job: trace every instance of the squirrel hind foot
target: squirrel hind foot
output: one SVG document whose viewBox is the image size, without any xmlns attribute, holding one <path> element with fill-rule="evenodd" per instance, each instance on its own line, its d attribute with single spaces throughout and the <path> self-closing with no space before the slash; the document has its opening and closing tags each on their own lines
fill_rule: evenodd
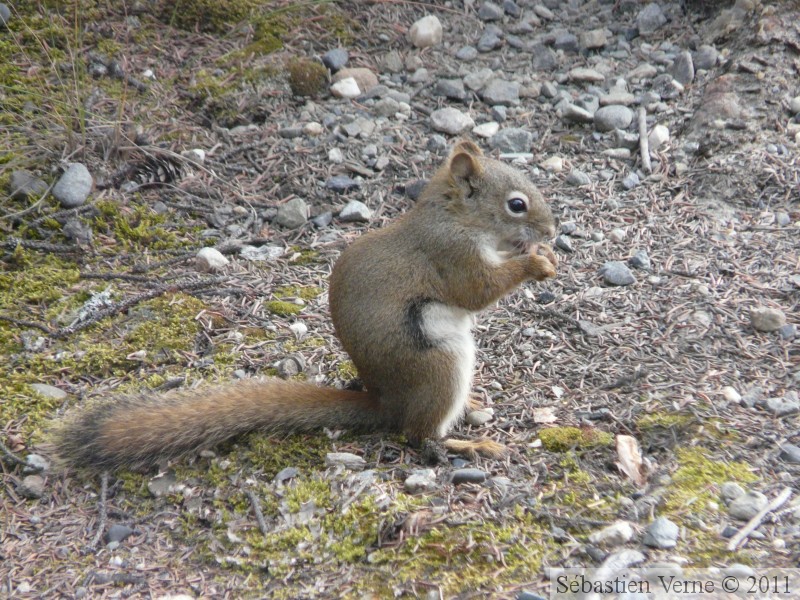
<svg viewBox="0 0 800 600">
<path fill-rule="evenodd" d="M 450 439 L 444 440 L 443 444 L 446 449 L 454 453 L 463 454 L 470 456 L 480 455 L 488 458 L 501 459 L 505 457 L 509 451 L 507 447 L 502 444 L 486 438 L 477 438 L 470 440 L 464 440 Z"/>
</svg>

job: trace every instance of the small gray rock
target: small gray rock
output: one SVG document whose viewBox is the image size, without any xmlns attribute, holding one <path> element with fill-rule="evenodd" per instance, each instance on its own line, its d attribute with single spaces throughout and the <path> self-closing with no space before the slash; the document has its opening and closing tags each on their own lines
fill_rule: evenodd
<svg viewBox="0 0 800 600">
<path fill-rule="evenodd" d="M 388 97 L 377 101 L 373 108 L 374 113 L 378 116 L 386 118 L 392 117 L 401 111 L 400 103 L 392 98 Z"/>
<path fill-rule="evenodd" d="M 789 443 L 785 443 L 780 446 L 780 458 L 784 461 L 790 463 L 796 464 L 800 464 L 800 447 Z"/>
<path fill-rule="evenodd" d="M 684 51 L 677 56 L 670 70 L 673 79 L 684 85 L 691 83 L 694 79 L 695 75 L 695 67 L 694 69 L 692 54 L 688 51 Z"/>
<path fill-rule="evenodd" d="M 755 572 L 752 567 L 739 563 L 734 563 L 724 569 L 724 574 L 730 577 L 734 577 L 740 580 L 744 580 L 748 577 L 755 577 Z"/>
<path fill-rule="evenodd" d="M 278 130 L 278 134 L 281 138 L 288 139 L 295 139 L 303 136 L 303 128 L 298 126 L 293 127 L 285 127 Z"/>
<path fill-rule="evenodd" d="M 148 489 L 152 496 L 157 497 L 162 497 L 173 492 L 176 488 L 177 481 L 174 472 L 168 471 L 149 480 L 147 485 Z"/>
<path fill-rule="evenodd" d="M 476 45 L 478 51 L 484 53 L 492 51 L 497 49 L 503 45 L 502 39 L 493 31 L 486 30 L 482 35 Z"/>
<path fill-rule="evenodd" d="M 537 71 L 550 71 L 555 69 L 558 65 L 558 58 L 555 52 L 550 48 L 542 44 L 534 44 L 530 49 L 532 56 L 532 68 Z"/>
<path fill-rule="evenodd" d="M 640 10 L 636 18 L 636 22 L 640 35 L 645 36 L 649 35 L 653 33 L 667 22 L 667 19 L 658 3 L 653 2 L 648 4 Z"/>
<path fill-rule="evenodd" d="M 119 524 L 114 524 L 106 531 L 105 538 L 106 543 L 115 542 L 120 543 L 135 533 L 135 530 L 127 526 Z"/>
<path fill-rule="evenodd" d="M 596 129 L 601 132 L 611 131 L 616 129 L 623 130 L 627 129 L 630 125 L 633 119 L 633 111 L 625 105 L 608 105 L 600 108 L 594 113 L 594 121 Z"/>
<path fill-rule="evenodd" d="M 628 521 L 618 521 L 598 531 L 593 533 L 588 537 L 590 542 L 597 545 L 610 547 L 625 544 L 633 538 L 635 532 L 633 526 Z"/>
<path fill-rule="evenodd" d="M 791 224 L 791 216 L 787 213 L 783 211 L 778 211 L 780 212 L 775 213 L 775 220 L 778 226 L 785 227 Z"/>
<path fill-rule="evenodd" d="M 38 393 L 47 398 L 59 401 L 63 400 L 67 397 L 67 393 L 56 387 L 48 384 L 38 383 L 34 383 L 29 385 Z"/>
<path fill-rule="evenodd" d="M 330 178 L 326 181 L 326 187 L 330 190 L 336 193 L 345 193 L 360 188 L 361 185 L 359 181 L 355 180 L 348 176 L 342 175 L 338 175 Z"/>
<path fill-rule="evenodd" d="M 440 153 L 446 150 L 448 146 L 447 139 L 443 136 L 438 134 L 433 134 L 428 142 L 426 146 L 429 151 L 437 153 Z"/>
<path fill-rule="evenodd" d="M 574 186 L 578 186 L 589 185 L 591 182 L 589 175 L 577 169 L 573 169 L 569 174 L 566 179 L 567 183 Z"/>
<path fill-rule="evenodd" d="M 549 81 L 545 81 L 542 85 L 541 90 L 541 96 L 550 99 L 555 98 L 558 94 L 558 88 L 553 82 Z"/>
<path fill-rule="evenodd" d="M 620 261 L 610 261 L 601 267 L 600 272 L 606 284 L 617 286 L 626 286 L 636 283 L 636 278 L 625 263 Z"/>
<path fill-rule="evenodd" d="M 517 82 L 511 82 L 500 79 L 493 79 L 485 87 L 481 95 L 484 102 L 490 105 L 495 105 L 510 106 L 519 104 L 520 100 L 519 92 L 521 88 Z"/>
<path fill-rule="evenodd" d="M 502 153 L 516 153 L 529 152 L 534 138 L 533 134 L 529 130 L 518 128 L 506 128 L 499 131 L 488 141 L 492 148 L 498 150 Z"/>
<path fill-rule="evenodd" d="M 504 122 L 507 118 L 507 108 L 504 106 L 493 106 L 491 114 L 494 121 L 500 123 Z"/>
<path fill-rule="evenodd" d="M 40 499 L 44 494 L 44 489 L 45 479 L 39 475 L 29 475 L 24 477 L 17 487 L 17 492 L 22 496 L 29 499 Z"/>
<path fill-rule="evenodd" d="M 782 417 L 797 414 L 800 410 L 800 401 L 798 401 L 797 395 L 791 392 L 787 392 L 785 396 L 781 397 L 773 397 L 769 398 L 765 401 L 765 405 L 768 410 L 776 415 L 776 417 Z"/>
<path fill-rule="evenodd" d="M 679 528 L 676 524 L 665 517 L 659 517 L 649 525 L 645 532 L 642 543 L 648 546 L 663 549 L 668 549 L 676 546 L 679 535 Z"/>
<path fill-rule="evenodd" d="M 765 332 L 772 332 L 776 331 L 786 323 L 786 316 L 781 310 L 767 307 L 758 307 L 751 309 L 750 314 L 751 325 L 756 331 Z"/>
<path fill-rule="evenodd" d="M 12 172 L 9 181 L 9 194 L 14 200 L 21 201 L 25 201 L 29 199 L 38 199 L 47 192 L 48 186 L 45 182 L 26 170 L 17 170 Z"/>
<path fill-rule="evenodd" d="M 502 5 L 505 13 L 511 17 L 515 18 L 519 18 L 522 12 L 519 6 L 512 0 L 504 0 Z"/>
<path fill-rule="evenodd" d="M 628 263 L 633 267 L 638 269 L 649 270 L 651 267 L 651 263 L 650 259 L 646 250 L 640 249 L 635 252 L 633 256 L 629 258 Z"/>
<path fill-rule="evenodd" d="M 797 327 L 793 323 L 788 323 L 783 325 L 778 329 L 778 333 L 781 338 L 785 340 L 793 340 L 797 335 Z"/>
<path fill-rule="evenodd" d="M 318 228 L 322 228 L 326 227 L 332 223 L 333 217 L 333 213 L 330 211 L 326 211 L 311 219 L 313 225 Z"/>
<path fill-rule="evenodd" d="M 575 252 L 571 242 L 570 238 L 564 235 L 560 235 L 556 237 L 556 238 L 554 243 L 556 247 L 568 253 Z"/>
<path fill-rule="evenodd" d="M 748 492 L 739 496 L 732 500 L 728 506 L 730 516 L 740 520 L 747 521 L 768 505 L 769 501 L 765 495 L 759 492 Z"/>
<path fill-rule="evenodd" d="M 564 108 L 562 112 L 562 117 L 568 121 L 582 123 L 590 123 L 594 121 L 592 113 L 583 108 L 569 102 Z"/>
<path fill-rule="evenodd" d="M 334 73 L 345 67 L 349 59 L 349 55 L 348 51 L 342 48 L 335 48 L 325 53 L 322 57 L 322 62 L 330 71 Z"/>
<path fill-rule="evenodd" d="M 419 198 L 428 182 L 428 179 L 419 179 L 410 183 L 405 186 L 405 193 L 410 199 L 415 201 Z"/>
<path fill-rule="evenodd" d="M 6 27 L 11 17 L 11 12 L 8 6 L 4 4 L 0 4 L 0 26 Z"/>
<path fill-rule="evenodd" d="M 478 18 L 486 22 L 501 20 L 504 15 L 504 9 L 494 3 L 486 1 L 482 5 L 478 11 Z"/>
<path fill-rule="evenodd" d="M 92 176 L 86 166 L 80 163 L 69 163 L 66 170 L 55 185 L 52 191 L 53 196 L 59 201 L 64 208 L 74 208 L 84 204 L 92 190 L 94 183 Z"/>
<path fill-rule="evenodd" d="M 34 453 L 30 453 L 25 458 L 25 464 L 26 462 L 25 471 L 26 473 L 31 472 L 35 473 L 46 472 L 49 468 L 49 462 L 41 455 Z"/>
<path fill-rule="evenodd" d="M 434 490 L 437 486 L 436 481 L 436 473 L 431 469 L 422 469 L 420 470 L 415 470 L 404 480 L 404 490 L 408 493 L 416 493 Z"/>
<path fill-rule="evenodd" d="M 462 101 L 466 98 L 466 92 L 463 81 L 460 79 L 440 79 L 436 84 L 433 91 L 434 95 L 446 97 L 453 100 Z"/>
<path fill-rule="evenodd" d="M 640 180 L 638 175 L 634 172 L 630 172 L 625 178 L 624 177 L 621 183 L 624 189 L 628 190 L 632 190 L 640 184 Z"/>
<path fill-rule="evenodd" d="M 696 69 L 708 70 L 714 67 L 718 61 L 719 55 L 718 51 L 713 46 L 707 45 L 702 45 L 692 55 L 693 64 Z"/>
<path fill-rule="evenodd" d="M 553 46 L 556 50 L 560 50 L 566 53 L 578 53 L 580 48 L 578 38 L 574 34 L 567 32 L 561 32 L 556 35 Z"/>
<path fill-rule="evenodd" d="M 582 47 L 587 50 L 594 50 L 602 48 L 606 45 L 607 41 L 606 30 L 601 28 L 583 32 L 581 32 L 579 39 Z"/>
<path fill-rule="evenodd" d="M 560 228 L 561 233 L 567 235 L 574 235 L 577 231 L 578 228 L 576 223 L 573 221 L 568 221 L 561 223 Z"/>
<path fill-rule="evenodd" d="M 455 55 L 458 59 L 466 62 L 470 62 L 476 59 L 478 55 L 478 51 L 474 46 L 467 45 L 459 49 Z"/>
<path fill-rule="evenodd" d="M 452 135 L 457 135 L 475 126 L 474 120 L 469 115 L 451 107 L 446 107 L 432 112 L 430 116 L 431 125 L 434 130 Z"/>
<path fill-rule="evenodd" d="M 639 137 L 638 133 L 624 131 L 620 129 L 616 129 L 614 132 L 614 147 L 619 148 L 625 148 L 632 150 L 638 147 L 639 143 Z"/>
<path fill-rule="evenodd" d="M 472 426 L 479 427 L 483 425 L 492 420 L 493 416 L 490 412 L 483 410 L 476 410 L 467 414 L 465 419 L 466 423 Z"/>
<path fill-rule="evenodd" d="M 463 78 L 464 84 L 470 89 L 474 91 L 478 91 L 487 85 L 494 77 L 494 73 L 491 69 L 485 68 L 474 72 L 470 73 Z"/>
<path fill-rule="evenodd" d="M 343 208 L 339 215 L 339 219 L 344 222 L 368 222 L 371 217 L 371 210 L 363 203 L 357 200 L 352 200 Z"/>
<path fill-rule="evenodd" d="M 348 469 L 353 470 L 361 470 L 365 468 L 366 462 L 362 457 L 348 452 L 330 452 L 332 453 L 327 453 L 325 461 L 326 466 L 343 466 Z"/>
<path fill-rule="evenodd" d="M 452 483 L 456 485 L 464 483 L 483 483 L 486 479 L 486 473 L 480 469 L 474 468 L 464 468 L 455 470 L 452 474 Z"/>
<path fill-rule="evenodd" d="M 302 198 L 294 198 L 279 207 L 274 221 L 281 226 L 290 229 L 294 229 L 302 226 L 307 221 L 309 209 L 307 204 Z"/>
</svg>

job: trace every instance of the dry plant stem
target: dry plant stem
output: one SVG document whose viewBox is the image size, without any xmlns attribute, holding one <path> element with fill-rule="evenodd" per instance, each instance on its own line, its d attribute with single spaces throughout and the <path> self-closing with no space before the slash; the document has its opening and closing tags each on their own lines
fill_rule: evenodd
<svg viewBox="0 0 800 600">
<path fill-rule="evenodd" d="M 644 171 L 648 174 L 652 172 L 652 167 L 649 152 L 649 143 L 647 134 L 646 111 L 644 107 L 640 107 L 638 111 L 639 146 L 642 164 Z"/>
<path fill-rule="evenodd" d="M 29 321 L 16 319 L 11 317 L 0 315 L 0 321 L 5 321 L 17 325 L 24 327 L 29 327 L 38 329 L 42 331 L 48 335 L 53 335 L 54 332 L 51 329 L 44 325 L 36 322 Z"/>
<path fill-rule="evenodd" d="M 49 243 L 32 240 L 24 240 L 12 237 L 3 241 L 0 245 L 8 250 L 13 252 L 18 247 L 29 249 L 38 250 L 51 253 L 56 253 L 69 254 L 78 252 L 82 249 L 76 246 Z"/>
<path fill-rule="evenodd" d="M 731 538 L 727 547 L 728 551 L 734 551 L 762 522 L 768 513 L 775 511 L 788 501 L 792 495 L 792 488 L 786 487 L 781 492 L 772 502 L 758 513 L 738 532 Z"/>
<path fill-rule="evenodd" d="M 268 535 L 269 531 L 265 519 L 261 510 L 259 499 L 253 490 L 247 489 L 246 493 L 252 505 L 253 509 L 259 528 L 263 535 Z"/>
<path fill-rule="evenodd" d="M 90 545 L 90 549 L 96 549 L 102 537 L 107 521 L 107 504 L 108 482 L 109 476 L 107 471 L 103 471 L 101 478 L 101 487 L 100 496 L 98 500 L 99 518 L 95 535 Z"/>
<path fill-rule="evenodd" d="M 23 216 L 28 214 L 34 211 L 38 208 L 48 195 L 51 191 L 55 184 L 53 182 L 47 189 L 31 206 L 18 212 L 0 216 L 0 219 L 12 220 Z"/>
<path fill-rule="evenodd" d="M 161 285 L 153 289 L 135 296 L 98 312 L 87 319 L 77 324 L 62 328 L 52 333 L 54 338 L 63 338 L 82 330 L 103 319 L 120 313 L 144 301 L 157 297 L 166 293 L 182 291 L 193 291 L 213 286 L 226 281 L 227 277 L 212 277 L 203 279 L 192 279 Z"/>
</svg>

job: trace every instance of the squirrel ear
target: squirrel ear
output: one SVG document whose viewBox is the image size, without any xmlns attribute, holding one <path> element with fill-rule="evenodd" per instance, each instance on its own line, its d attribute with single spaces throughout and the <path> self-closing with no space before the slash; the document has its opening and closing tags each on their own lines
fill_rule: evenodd
<svg viewBox="0 0 800 600">
<path fill-rule="evenodd" d="M 456 180 L 469 180 L 475 177 L 481 173 L 481 167 L 475 155 L 467 152 L 460 152 L 451 157 L 449 166 L 451 176 Z"/>
<path fill-rule="evenodd" d="M 479 146 L 478 146 L 473 142 L 467 139 L 462 139 L 457 142 L 451 154 L 454 156 L 455 155 L 462 152 L 470 154 L 474 156 L 482 156 L 483 154 Z"/>
</svg>

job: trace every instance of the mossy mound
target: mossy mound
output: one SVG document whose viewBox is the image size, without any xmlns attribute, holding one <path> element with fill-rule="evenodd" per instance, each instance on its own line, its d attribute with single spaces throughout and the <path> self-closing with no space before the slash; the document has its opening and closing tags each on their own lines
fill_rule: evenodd
<svg viewBox="0 0 800 600">
<path fill-rule="evenodd" d="M 323 93 L 326 88 L 328 80 L 328 74 L 326 69 L 323 65 L 316 61 L 305 58 L 298 58 L 296 57 L 289 60 L 287 65 L 288 75 L 288 81 L 293 94 L 297 96 L 314 97 Z"/>
</svg>

